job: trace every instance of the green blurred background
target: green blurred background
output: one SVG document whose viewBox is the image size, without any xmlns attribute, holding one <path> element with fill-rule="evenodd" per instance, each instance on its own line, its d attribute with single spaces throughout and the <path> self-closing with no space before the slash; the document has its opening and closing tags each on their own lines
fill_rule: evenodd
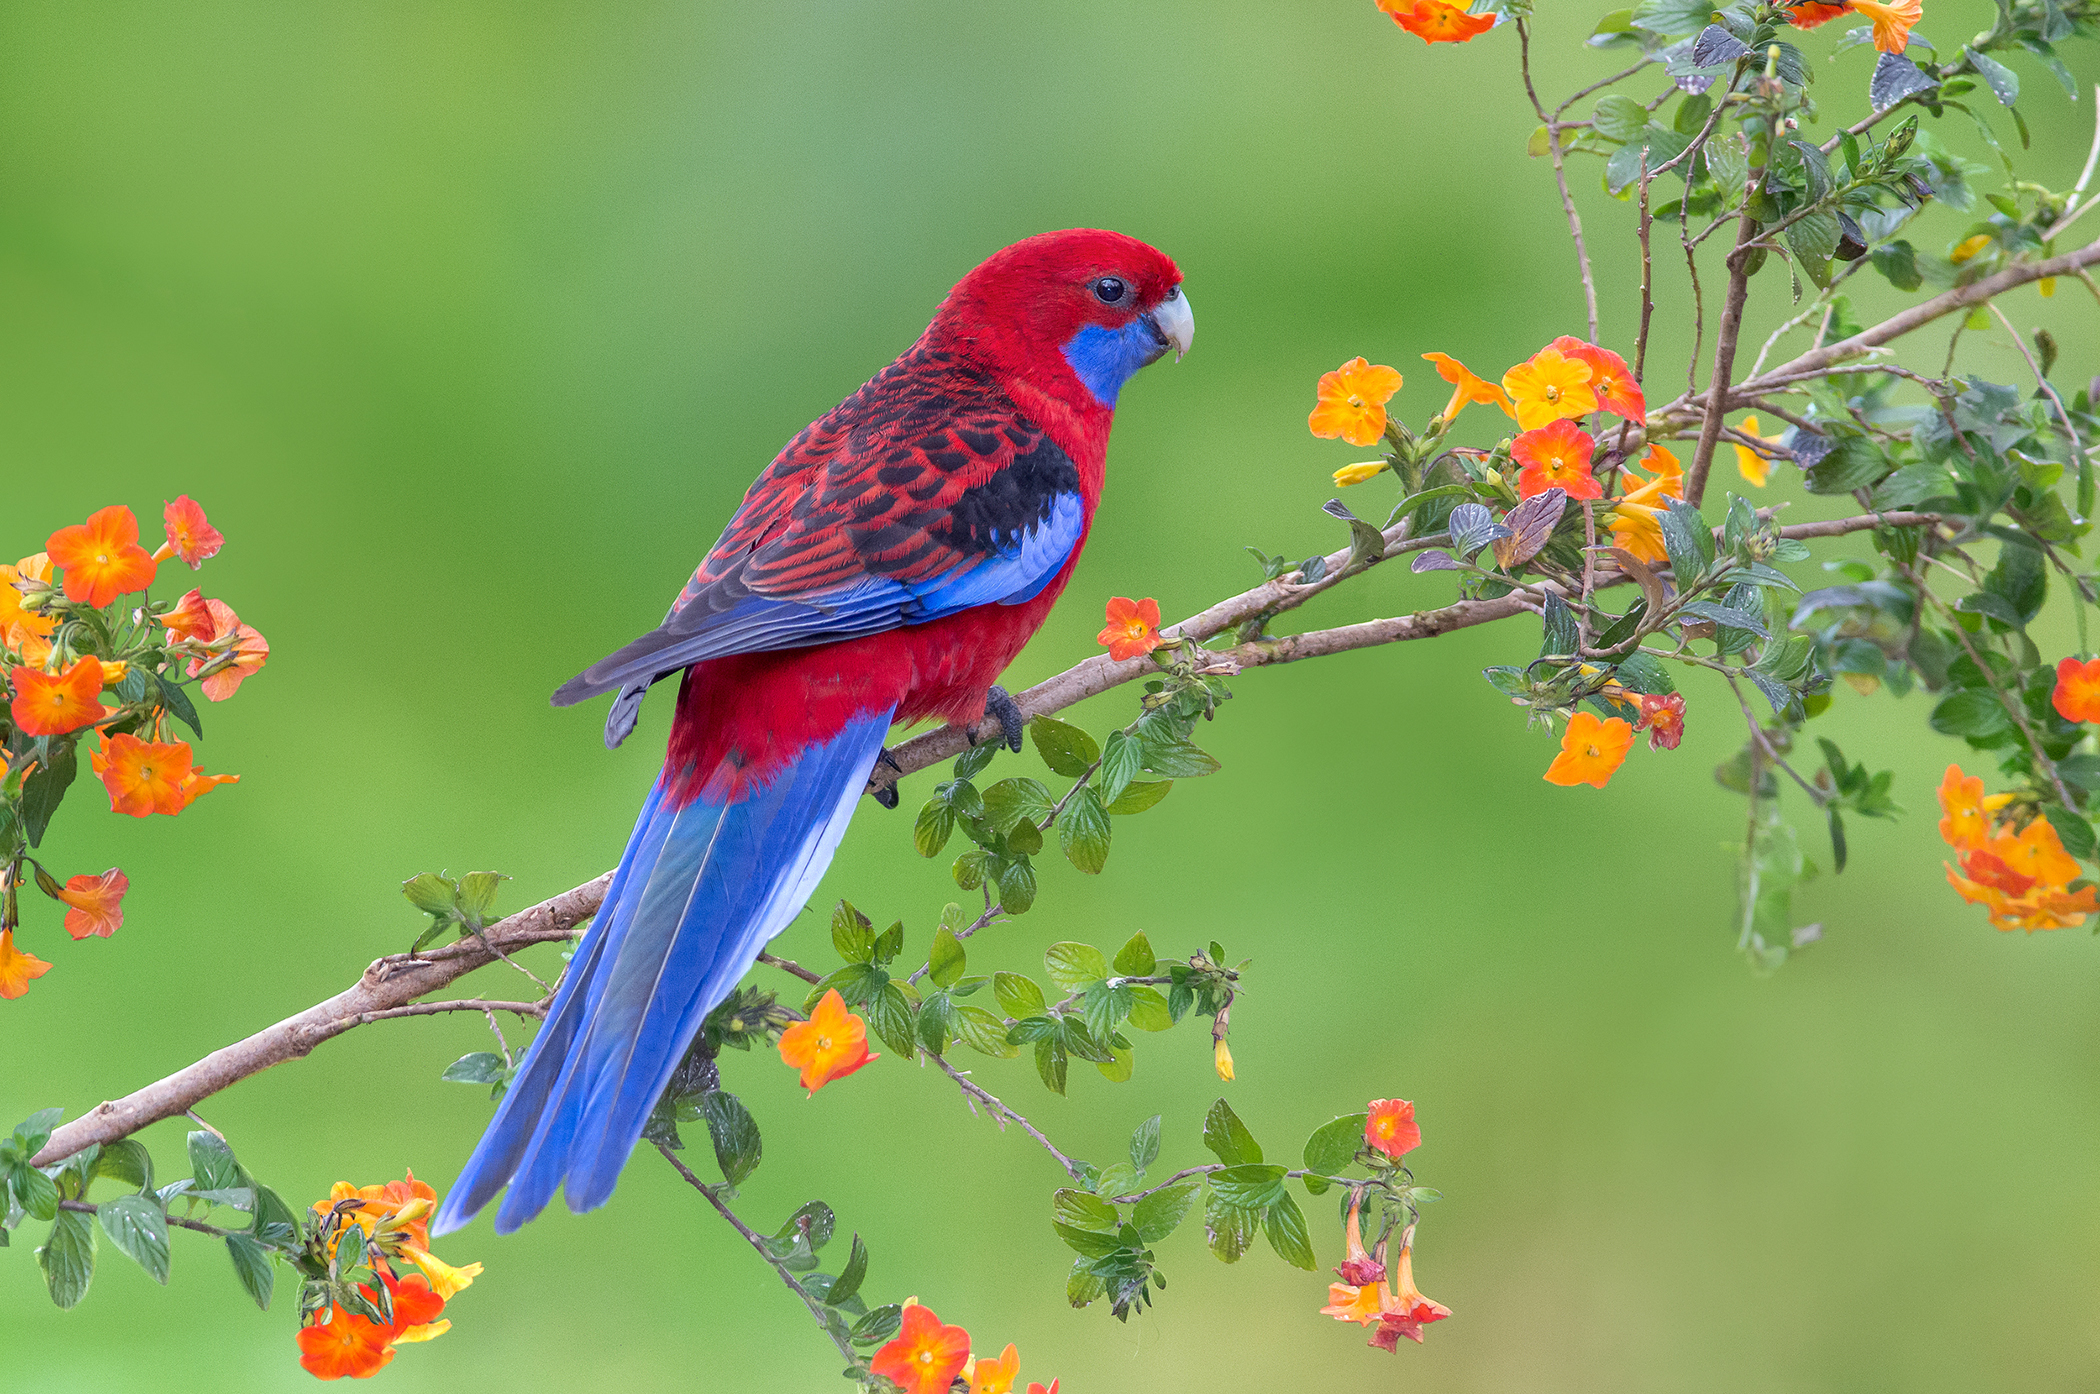
<svg viewBox="0 0 2100 1394">
<path fill-rule="evenodd" d="M 778 445 L 911 341 L 951 281 L 1000 244 L 1058 225 L 1116 226 L 1179 258 L 1202 329 L 1191 357 L 1144 374 L 1125 396 L 1100 523 L 1065 603 L 1013 670 L 1018 688 L 1088 655 L 1105 595 L 1152 595 L 1178 616 L 1255 580 L 1243 543 L 1297 556 L 1338 545 L 1327 472 L 1357 456 L 1304 430 L 1316 374 L 1359 352 L 1408 372 L 1399 407 L 1419 422 L 1444 396 L 1419 353 L 1443 349 L 1492 374 L 1582 321 L 1571 255 L 1545 163 L 1529 161 L 1514 32 L 1429 51 L 1365 5 L 891 3 L 287 6 L 193 3 L 0 9 L 0 429 L 9 558 L 101 504 L 195 495 L 231 540 L 199 580 L 271 639 L 269 668 L 207 717 L 201 760 L 244 777 L 177 820 L 113 817 L 83 785 L 46 844 L 62 874 L 122 863 L 135 884 L 117 937 L 75 946 L 36 905 L 22 939 L 57 967 L 0 1014 L 0 1120 L 56 1103 L 76 1114 L 337 990 L 419 925 L 395 886 L 420 869 L 504 869 L 516 908 L 610 865 L 661 750 L 667 703 L 617 755 L 599 746 L 597 711 L 553 711 L 547 691 L 651 623 Z M 1417 1276 L 1457 1316 L 1393 1362 L 1317 1312 L 1325 1283 L 1259 1250 L 1227 1270 L 1190 1226 L 1161 1248 L 1172 1286 L 1141 1321 L 1066 1309 L 1047 1158 L 966 1111 L 947 1080 L 888 1061 L 810 1101 L 776 1060 L 727 1062 L 768 1143 L 742 1205 L 768 1227 L 815 1194 L 872 1245 L 871 1296 L 921 1298 L 1065 1389 L 1818 1390 L 2089 1387 L 2096 1358 L 2096 950 L 2086 933 L 2001 937 L 1943 885 L 1931 788 L 1958 745 L 1926 732 L 1923 704 L 1841 696 L 1822 726 L 1858 758 L 1896 766 L 1907 822 L 1853 828 L 1853 868 L 1799 898 L 1826 941 L 1766 981 L 1732 953 L 1731 870 L 1742 805 L 1707 776 L 1741 739 L 1725 690 L 1694 681 L 1685 747 L 1635 755 L 1606 791 L 1542 784 L 1552 747 L 1475 675 L 1536 651 L 1532 623 L 1247 675 L 1206 740 L 1227 770 L 1124 822 L 1099 879 L 1047 865 L 1039 908 L 973 945 L 972 966 L 1036 968 L 1048 942 L 1148 934 L 1165 954 L 1215 940 L 1256 963 L 1233 1029 L 1240 1079 L 1222 1090 L 1275 1153 L 1373 1095 L 1415 1098 L 1427 1137 L 1416 1170 L 1447 1195 L 1423 1226 Z M 832 1387 L 837 1360 L 775 1280 L 665 1167 L 643 1158 L 602 1213 L 554 1213 L 503 1241 L 481 1224 L 441 1247 L 488 1265 L 438 1344 L 407 1349 L 381 1379 L 397 1389 Z M 167 1291 L 109 1250 L 81 1309 L 51 1307 L 23 1236 L 0 1260 L 0 1386 L 77 1391 L 298 1389 L 289 1280 L 259 1315 L 212 1242 L 181 1234 Z M 489 1114 L 481 1092 L 437 1082 L 444 1064 L 489 1042 L 479 1019 L 419 1019 L 365 1028 L 203 1105 L 255 1171 L 296 1202 L 413 1168 L 446 1186 Z M 1078 1065 L 1070 1098 L 1048 1097 L 1024 1059 L 977 1072 L 1081 1155 L 1111 1159 L 1135 1122 L 1165 1114 L 1168 1165 L 1201 1160 L 1199 1117 L 1219 1091 L 1200 1026 L 1144 1042 L 1135 1080 L 1115 1087 Z M 953 883 L 910 851 L 909 817 L 868 806 L 824 885 L 923 940 Z M 1632 212 L 1576 169 L 1606 301 L 1603 341 L 1631 353 Z M 2020 57 L 2035 145 L 2022 171 L 2066 187 L 2091 138 L 2086 110 Z M 1391 568 L 1303 612 L 1308 627 L 1438 604 L 1450 582 Z M 2019 323 L 2053 325 L 2073 384 L 2100 366 L 2092 303 L 2077 286 L 2011 297 Z M 1541 90 L 1565 93 L 1624 64 L 1579 46 L 1602 1 L 1541 18 Z M 1665 398 L 1690 340 L 1680 277 L 1666 266 L 1649 381 Z M 1825 61 L 1836 27 L 1808 39 L 1834 112 L 1856 113 L 1872 53 Z M 1932 0 L 1924 29 L 1949 49 L 1988 19 L 1988 3 Z M 2003 334 L 1981 335 L 1979 361 L 2003 382 L 2024 376 Z M 817 961 L 830 951 L 813 915 L 781 947 Z M 1080 711 L 1097 730 L 1129 719 L 1128 690 Z M 1934 209 L 1919 240 L 1943 248 L 1968 218 Z M 1767 272 L 1751 328 L 1773 324 L 1784 288 Z M 145 1137 L 176 1168 L 182 1130 L 163 1123 Z M 1895 300 L 1862 276 L 1862 315 Z M 1322 1261 L 1340 1256 L 1319 1201 Z"/>
</svg>

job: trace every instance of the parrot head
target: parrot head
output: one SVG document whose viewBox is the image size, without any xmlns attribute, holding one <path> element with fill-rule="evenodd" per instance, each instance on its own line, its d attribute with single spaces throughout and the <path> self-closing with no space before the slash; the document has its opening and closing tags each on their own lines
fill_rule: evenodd
<svg viewBox="0 0 2100 1394">
<path fill-rule="evenodd" d="M 1107 230 L 1073 229 L 1036 235 L 1000 250 L 967 275 L 943 302 L 928 335 L 1004 374 L 1021 376 L 1064 397 L 1077 410 L 1112 410 L 1122 387 L 1135 372 L 1169 352 L 1186 353 L 1193 340 L 1194 318 L 1175 263 L 1162 252 L 1134 238 Z"/>
</svg>

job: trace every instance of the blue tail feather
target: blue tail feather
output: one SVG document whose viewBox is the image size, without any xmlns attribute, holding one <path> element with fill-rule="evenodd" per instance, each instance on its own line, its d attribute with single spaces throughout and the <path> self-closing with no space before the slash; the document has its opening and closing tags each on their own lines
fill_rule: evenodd
<svg viewBox="0 0 2100 1394">
<path fill-rule="evenodd" d="M 806 749 L 766 787 L 726 805 L 697 798 L 680 809 L 665 794 L 670 771 L 651 790 L 599 913 L 571 961 L 542 1030 L 432 1228 L 441 1234 L 464 1225 L 507 1184 L 495 1227 L 506 1234 L 539 1213 L 559 1187 L 573 1210 L 594 1209 L 609 1197 L 652 1107 L 710 1010 L 726 998 L 768 940 L 795 918 L 831 860 L 878 754 L 892 713 L 878 710 L 856 717 L 832 740 Z"/>
</svg>

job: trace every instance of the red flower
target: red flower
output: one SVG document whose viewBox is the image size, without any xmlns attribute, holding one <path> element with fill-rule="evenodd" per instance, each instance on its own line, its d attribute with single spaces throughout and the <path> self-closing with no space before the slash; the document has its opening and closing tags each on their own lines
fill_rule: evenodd
<svg viewBox="0 0 2100 1394">
<path fill-rule="evenodd" d="M 69 907 L 64 923 L 68 934 L 77 940 L 92 936 L 107 938 L 122 926 L 123 918 L 121 903 L 129 887 L 128 877 L 120 868 L 112 868 L 99 876 L 81 875 L 70 878 L 57 898 Z"/>
<path fill-rule="evenodd" d="M 25 734 L 35 736 L 61 735 L 98 722 L 109 714 L 98 699 L 103 682 L 102 666 L 98 658 L 87 656 L 76 660 L 63 674 L 47 675 L 27 666 L 12 669 L 16 694 L 9 709 L 15 726 Z"/>
<path fill-rule="evenodd" d="M 164 503 L 164 522 L 167 541 L 153 554 L 156 562 L 171 554 L 177 556 L 194 570 L 221 550 L 224 543 L 223 534 L 209 523 L 201 506 L 184 494 L 172 503 Z"/>
<path fill-rule="evenodd" d="M 801 1071 L 801 1085 L 812 1092 L 852 1073 L 878 1057 L 868 1052 L 864 1019 L 848 1011 L 837 989 L 830 989 L 817 1004 L 809 1020 L 787 1027 L 778 1045 L 783 1061 Z"/>
<path fill-rule="evenodd" d="M 1511 456 L 1521 467 L 1517 489 L 1520 498 L 1529 498 L 1555 487 L 1563 488 L 1572 500 L 1601 498 L 1603 486 L 1590 472 L 1594 441 L 1570 419 L 1560 418 L 1543 427 L 1521 433 L 1511 445 Z"/>
<path fill-rule="evenodd" d="M 193 589 L 181 597 L 173 609 L 157 618 L 174 639 L 207 642 L 217 633 L 217 620 L 199 589 Z"/>
<path fill-rule="evenodd" d="M 1817 27 L 1847 13 L 1849 7 L 1845 4 L 1815 3 L 1810 0 L 1795 6 L 1787 16 L 1789 23 L 1795 27 L 1805 29 Z"/>
<path fill-rule="evenodd" d="M 1411 1246 L 1403 1246 L 1398 1261 L 1396 1282 L 1397 1292 L 1389 1294 L 1380 1289 L 1381 1311 L 1379 1326 L 1368 1342 L 1371 1346 L 1390 1352 L 1396 1352 L 1398 1338 L 1404 1336 L 1418 1343 L 1423 1343 L 1422 1327 L 1452 1315 L 1451 1309 L 1428 1298 L 1415 1287 L 1411 1269 Z"/>
<path fill-rule="evenodd" d="M 223 701 L 233 696 L 244 679 L 259 671 L 269 655 L 269 644 L 255 629 L 241 622 L 232 608 L 216 598 L 203 601 L 215 625 L 210 642 L 235 655 L 235 662 L 213 672 L 204 678 L 200 686 L 208 700 Z M 193 677 L 218 658 L 195 658 L 190 661 L 187 671 Z M 234 639 L 230 645 L 224 644 L 230 635 Z"/>
<path fill-rule="evenodd" d="M 64 569 L 64 592 L 69 599 L 99 607 L 108 605 L 126 592 L 144 590 L 152 582 L 157 568 L 152 558 L 138 543 L 139 530 L 135 515 L 125 506 L 115 505 L 96 511 L 84 525 L 70 525 L 53 532 L 45 548 L 53 565 Z"/>
<path fill-rule="evenodd" d="M 1640 715 L 1634 730 L 1648 729 L 1650 735 L 1650 749 L 1676 749 L 1680 744 L 1684 729 L 1685 700 L 1681 694 L 1639 694 Z"/>
<path fill-rule="evenodd" d="M 1414 1106 L 1411 1101 L 1392 1099 L 1372 1100 L 1369 1106 L 1365 1134 L 1366 1144 L 1396 1160 L 1422 1143 L 1421 1129 L 1415 1120 Z"/>
<path fill-rule="evenodd" d="M 2068 721 L 2077 722 L 2100 721 L 2100 657 L 2083 663 L 2073 657 L 2067 657 L 2059 662 L 2052 700 L 2055 709 Z"/>
<path fill-rule="evenodd" d="M 1157 601 L 1151 598 L 1136 601 L 1123 597 L 1113 597 L 1106 603 L 1106 625 L 1096 640 L 1109 648 L 1111 660 L 1121 661 L 1150 653 L 1166 641 L 1157 631 L 1161 615 Z"/>
<path fill-rule="evenodd" d="M 1445 0 L 1377 0 L 1378 8 L 1390 15 L 1399 26 L 1430 44 L 1441 42 L 1464 43 L 1495 25 L 1494 15 L 1469 15 L 1464 5 Z"/>
<path fill-rule="evenodd" d="M 332 1306 L 327 1323 L 302 1327 L 295 1338 L 301 1352 L 300 1365 L 319 1379 L 367 1378 L 389 1363 L 394 1355 L 391 1326 L 378 1325 L 362 1315 L 351 1313 L 339 1306 Z"/>
<path fill-rule="evenodd" d="M 1634 421 L 1644 420 L 1646 414 L 1644 396 L 1623 358 L 1616 354 L 1570 336 L 1559 336 L 1551 345 L 1568 358 L 1586 363 L 1592 370 L 1590 387 L 1601 409 Z"/>
<path fill-rule="evenodd" d="M 903 1307 L 901 1333 L 880 1349 L 870 1363 L 871 1372 L 894 1381 L 907 1394 L 948 1394 L 951 1384 L 969 1360 L 970 1339 L 965 1328 L 943 1325 L 930 1309 L 913 1301 Z"/>
</svg>

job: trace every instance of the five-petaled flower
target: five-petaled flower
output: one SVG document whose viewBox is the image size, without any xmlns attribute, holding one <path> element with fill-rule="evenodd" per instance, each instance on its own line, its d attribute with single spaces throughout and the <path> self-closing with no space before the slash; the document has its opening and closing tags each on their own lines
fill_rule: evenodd
<svg viewBox="0 0 2100 1394">
<path fill-rule="evenodd" d="M 1388 425 L 1385 405 L 1403 385 L 1402 374 L 1388 365 L 1371 365 L 1360 356 L 1325 374 L 1318 379 L 1316 405 L 1308 418 L 1311 434 L 1324 439 L 1342 438 L 1354 446 L 1367 447 L 1377 443 Z"/>
<path fill-rule="evenodd" d="M 11 930 L 0 930 L 0 999 L 16 999 L 26 994 L 29 981 L 42 976 L 52 968 L 51 964 L 16 948 Z"/>
<path fill-rule="evenodd" d="M 1513 404 L 1519 427 L 1528 432 L 1560 419 L 1578 417 L 1597 409 L 1598 402 L 1591 385 L 1592 369 L 1588 362 L 1568 357 L 1550 345 L 1526 362 L 1510 369 L 1501 381 Z"/>
<path fill-rule="evenodd" d="M 200 687 L 210 701 L 223 701 L 233 696 L 243 681 L 261 668 L 269 655 L 269 644 L 253 627 L 241 622 L 231 607 L 216 599 L 207 599 L 203 602 L 213 622 L 213 630 L 209 640 L 215 651 L 211 658 L 193 658 L 188 665 L 187 673 L 193 678 L 210 666 L 214 669 L 203 678 Z M 233 655 L 233 662 L 224 666 L 213 666 L 224 663 L 223 654 Z"/>
<path fill-rule="evenodd" d="M 2015 801 L 2008 795 L 1984 796 L 1981 777 L 1965 776 L 1958 766 L 1949 765 L 1937 794 L 1945 815 L 1940 824 L 1941 835 L 1957 853 L 1960 867 L 1946 866 L 1948 882 L 1965 901 L 1986 906 L 1991 924 L 2002 930 L 2046 930 L 2081 926 L 2086 916 L 2100 911 L 2095 888 L 2090 882 L 2072 890 L 2081 868 L 2063 847 L 2059 834 L 2045 816 L 2034 816 L 2016 831 L 2010 818 L 1993 821 L 1991 816 Z"/>
<path fill-rule="evenodd" d="M 318 1379 L 367 1378 L 389 1363 L 394 1355 L 394 1327 L 373 1323 L 368 1317 L 331 1305 L 327 1322 L 302 1327 L 297 1335 L 301 1366 Z"/>
<path fill-rule="evenodd" d="M 85 524 L 64 526 L 52 534 L 45 548 L 53 564 L 64 570 L 64 591 L 69 600 L 105 607 L 126 592 L 144 590 L 152 581 L 157 568 L 151 556 L 138 544 L 139 530 L 136 516 L 124 505 L 111 505 L 92 514 Z"/>
<path fill-rule="evenodd" d="M 437 1199 L 435 1190 L 407 1172 L 403 1180 L 362 1187 L 337 1181 L 327 1199 L 312 1206 L 316 1216 L 334 1220 L 327 1231 L 331 1258 L 345 1228 L 354 1224 L 368 1236 L 367 1256 L 384 1287 L 391 1306 L 392 1322 L 381 1324 L 335 1305 L 327 1320 L 302 1328 L 298 1335 L 302 1366 L 321 1379 L 365 1378 L 392 1360 L 395 1345 L 432 1340 L 450 1330 L 451 1320 L 441 1317 L 447 1302 L 483 1271 L 479 1263 L 454 1268 L 426 1252 L 428 1220 Z M 421 1272 L 399 1272 L 404 1258 Z M 377 1297 L 368 1286 L 359 1289 L 368 1301 Z"/>
<path fill-rule="evenodd" d="M 1563 786 L 1586 783 L 1602 789 L 1624 761 L 1635 739 L 1633 727 L 1621 717 L 1601 719 L 1592 713 L 1583 711 L 1574 714 L 1563 737 L 1562 748 L 1543 777 L 1549 782 Z"/>
<path fill-rule="evenodd" d="M 1415 1118 L 1414 1104 L 1410 1101 L 1397 1099 L 1372 1100 L 1368 1106 L 1365 1134 L 1366 1145 L 1396 1160 L 1421 1144 L 1421 1130 Z"/>
<path fill-rule="evenodd" d="M 976 1361 L 970 1379 L 969 1394 L 1010 1394 L 1018 1374 L 1019 1360 L 1017 1347 L 1009 1342 L 998 1359 L 981 1358 Z"/>
<path fill-rule="evenodd" d="M 65 930 L 76 940 L 92 937 L 110 937 L 123 923 L 122 899 L 129 889 L 129 878 L 121 869 L 113 867 L 100 875 L 78 875 L 69 879 L 56 898 L 69 907 L 64 920 Z"/>
<path fill-rule="evenodd" d="M 2079 722 L 2100 721 L 2100 658 L 2082 662 L 2074 657 L 2066 657 L 2057 665 L 2057 676 L 2052 695 L 2052 702 L 2056 710 L 2066 721 Z"/>
<path fill-rule="evenodd" d="M 209 523 L 203 508 L 186 495 L 164 505 L 165 542 L 153 555 L 156 562 L 174 554 L 194 570 L 221 550 L 225 540 L 223 534 Z"/>
<path fill-rule="evenodd" d="M 1646 413 L 1644 396 L 1629 367 L 1620 355 L 1566 335 L 1555 338 L 1551 347 L 1566 357 L 1587 365 L 1591 371 L 1589 385 L 1600 409 L 1634 421 L 1644 420 Z"/>
<path fill-rule="evenodd" d="M 879 1349 L 870 1363 L 871 1372 L 894 1381 L 906 1394 L 948 1394 L 951 1384 L 968 1362 L 970 1342 L 967 1331 L 962 1326 L 944 1326 L 930 1309 L 913 1301 L 904 1305 L 899 1335 Z"/>
<path fill-rule="evenodd" d="M 848 1011 L 838 990 L 827 990 L 807 1021 L 795 1023 L 784 1031 L 779 1044 L 780 1057 L 787 1064 L 800 1070 L 802 1086 L 813 1094 L 818 1089 L 857 1070 L 878 1057 L 868 1052 L 864 1019 Z"/>
<path fill-rule="evenodd" d="M 1685 700 L 1681 694 L 1666 694 L 1640 694 L 1638 698 L 1640 715 L 1634 730 L 1647 729 L 1650 750 L 1678 748 L 1684 732 Z"/>
<path fill-rule="evenodd" d="M 126 733 L 106 737 L 101 749 L 90 751 L 91 768 L 110 794 L 112 810 L 141 818 L 153 813 L 177 814 L 216 785 L 238 781 L 238 775 L 207 775 L 193 765 L 193 753 L 186 742 L 146 742 Z"/>
<path fill-rule="evenodd" d="M 1768 458 L 1746 444 L 1736 443 L 1734 448 L 1741 477 L 1754 487 L 1764 488 L 1768 481 L 1770 462 Z M 1759 435 L 1760 423 L 1754 414 L 1746 417 L 1735 429 L 1742 435 L 1764 442 L 1772 439 Z"/>
<path fill-rule="evenodd" d="M 98 700 L 104 677 L 101 662 L 94 656 L 80 657 L 61 674 L 48 675 L 26 666 L 11 670 L 15 694 L 9 709 L 15 726 L 25 734 L 35 736 L 61 735 L 98 722 L 109 714 Z"/>
<path fill-rule="evenodd" d="M 1152 598 L 1134 600 L 1124 597 L 1112 597 L 1107 603 L 1105 612 L 1106 624 L 1096 641 L 1108 647 L 1111 660 L 1121 661 L 1148 654 L 1166 642 L 1157 629 L 1162 615 L 1157 601 Z"/>
<path fill-rule="evenodd" d="M 1523 431 L 1511 443 L 1511 457 L 1521 466 L 1516 487 L 1520 499 L 1529 498 L 1558 486 L 1573 500 L 1594 499 L 1602 496 L 1603 487 L 1590 470 L 1595 441 L 1571 420 L 1558 418 L 1541 428 Z"/>
<path fill-rule="evenodd" d="M 1890 4 L 1878 0 L 1849 0 L 1848 8 L 1872 21 L 1874 47 L 1882 53 L 1901 54 L 1906 50 L 1910 32 L 1922 19 L 1922 0 L 1891 0 Z"/>
<path fill-rule="evenodd" d="M 1441 42 L 1465 42 L 1495 26 L 1495 16 L 1491 14 L 1473 15 L 1463 5 L 1447 0 L 1377 0 L 1378 8 L 1389 14 L 1400 27 L 1430 44 Z"/>
<path fill-rule="evenodd" d="M 1453 384 L 1453 393 L 1446 407 L 1441 414 L 1446 421 L 1454 420 L 1465 405 L 1475 402 L 1497 405 L 1508 415 L 1515 416 L 1514 409 L 1502 387 L 1471 372 L 1463 363 L 1440 351 L 1421 355 L 1434 365 L 1439 376 Z"/>
</svg>

